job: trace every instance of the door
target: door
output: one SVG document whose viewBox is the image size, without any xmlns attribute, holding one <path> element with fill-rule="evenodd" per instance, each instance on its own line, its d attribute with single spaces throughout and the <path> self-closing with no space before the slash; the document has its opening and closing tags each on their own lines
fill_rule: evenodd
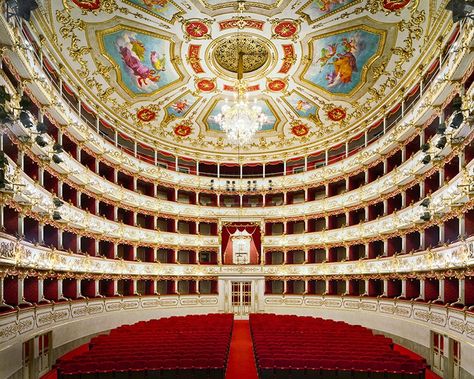
<svg viewBox="0 0 474 379">
<path fill-rule="evenodd" d="M 34 369 L 33 364 L 33 348 L 34 340 L 31 340 L 23 342 L 22 353 L 23 368 L 22 372 L 23 374 L 22 379 L 29 379 L 33 377 L 32 373 Z"/>
<path fill-rule="evenodd" d="M 461 343 L 455 340 L 450 340 L 451 353 L 450 356 L 451 357 L 450 361 L 450 365 L 451 365 L 450 369 L 452 373 L 452 378 L 455 379 L 460 379 L 461 355 Z"/>
<path fill-rule="evenodd" d="M 432 335 L 432 343 L 433 363 L 432 365 L 433 371 L 439 375 L 443 376 L 444 370 L 444 335 L 433 332 Z"/>
<path fill-rule="evenodd" d="M 252 308 L 252 282 L 248 281 L 242 282 L 238 281 L 236 282 L 232 282 L 231 289 L 231 299 L 232 311 L 237 318 L 247 318 Z"/>
</svg>

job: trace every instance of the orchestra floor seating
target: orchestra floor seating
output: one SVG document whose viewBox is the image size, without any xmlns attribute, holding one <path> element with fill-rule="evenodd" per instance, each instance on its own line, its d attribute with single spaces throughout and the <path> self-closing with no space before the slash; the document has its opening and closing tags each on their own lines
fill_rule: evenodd
<svg viewBox="0 0 474 379">
<path fill-rule="evenodd" d="M 208 314 L 165 318 L 141 322 L 131 325 L 125 325 L 112 330 L 106 335 L 102 335 L 92 338 L 89 345 L 89 350 L 69 361 L 59 362 L 58 367 L 58 379 L 124 378 L 165 378 L 182 379 L 197 378 L 201 379 L 210 378 L 223 379 L 225 374 L 233 326 L 233 314 Z"/>
<path fill-rule="evenodd" d="M 250 323 L 256 363 L 260 378 L 264 379 L 335 378 L 375 378 L 420 379 L 425 377 L 426 364 L 423 359 L 415 360 L 401 354 L 393 349 L 393 343 L 391 339 L 382 335 L 374 335 L 371 330 L 360 326 L 350 325 L 344 322 L 323 319 L 319 318 L 284 315 L 262 314 L 250 314 Z"/>
</svg>

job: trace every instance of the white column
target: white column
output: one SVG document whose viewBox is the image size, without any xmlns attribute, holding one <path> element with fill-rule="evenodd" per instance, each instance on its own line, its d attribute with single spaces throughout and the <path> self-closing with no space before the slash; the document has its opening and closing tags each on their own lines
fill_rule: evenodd
<svg viewBox="0 0 474 379">
<path fill-rule="evenodd" d="M 439 243 L 441 244 L 445 242 L 445 228 L 444 224 L 440 224 L 439 227 Z"/>
<path fill-rule="evenodd" d="M 19 214 L 18 217 L 18 235 L 22 237 L 24 236 L 24 216 L 23 214 Z"/>
<path fill-rule="evenodd" d="M 364 291 L 363 296 L 368 296 L 369 286 L 369 281 L 370 280 L 366 279 L 364 281 Z"/>
<path fill-rule="evenodd" d="M 100 284 L 98 279 L 95 279 L 94 282 L 94 291 L 95 297 L 102 297 L 100 293 Z"/>
<path fill-rule="evenodd" d="M 461 304 L 465 304 L 465 279 L 463 278 L 461 279 L 459 279 L 459 287 L 458 300 Z"/>
<path fill-rule="evenodd" d="M 17 296 L 18 294 L 17 300 L 18 298 L 18 304 L 25 304 L 32 305 L 24 299 L 24 282 L 25 278 L 23 277 L 18 277 L 18 289 Z"/>
<path fill-rule="evenodd" d="M 61 300 L 65 300 L 64 294 L 63 291 L 63 279 L 57 279 L 58 295 L 58 299 Z"/>
<path fill-rule="evenodd" d="M 407 293 L 406 289 L 407 287 L 407 283 L 406 279 L 402 279 L 401 284 L 401 293 L 400 297 L 402 298 L 406 298 L 406 293 Z"/>
<path fill-rule="evenodd" d="M 389 240 L 385 239 L 383 241 L 383 249 L 382 256 L 384 256 L 384 257 L 388 255 L 388 241 Z"/>
<path fill-rule="evenodd" d="M 82 295 L 81 286 L 81 279 L 76 279 L 76 296 L 78 299 L 82 299 L 85 297 Z"/>
<path fill-rule="evenodd" d="M 44 244 L 44 225 L 43 223 L 39 223 L 38 228 L 38 240 L 40 244 Z"/>
<path fill-rule="evenodd" d="M 178 250 L 174 249 L 173 252 L 173 261 L 176 263 L 178 263 Z"/>
<path fill-rule="evenodd" d="M 47 301 L 44 296 L 44 279 L 40 278 L 38 278 L 38 302 Z"/>
<path fill-rule="evenodd" d="M 420 290 L 419 297 L 416 299 L 423 300 L 425 299 L 425 281 L 424 279 L 420 279 Z"/>
<path fill-rule="evenodd" d="M 462 237 L 465 236 L 465 215 L 463 214 L 459 216 L 458 215 L 459 223 L 458 235 Z"/>
<path fill-rule="evenodd" d="M 132 260 L 135 261 L 137 260 L 137 246 L 133 245 L 135 246 L 132 246 Z"/>
<path fill-rule="evenodd" d="M 439 299 L 443 302 L 445 302 L 445 297 L 444 284 L 444 279 L 440 279 L 439 282 Z"/>
<path fill-rule="evenodd" d="M 134 295 L 138 295 L 137 285 L 138 281 L 137 279 L 133 279 L 132 282 L 132 294 Z"/>
<path fill-rule="evenodd" d="M 401 209 L 405 208 L 407 206 L 406 197 L 406 193 L 407 192 L 403 191 L 401 193 Z"/>
</svg>

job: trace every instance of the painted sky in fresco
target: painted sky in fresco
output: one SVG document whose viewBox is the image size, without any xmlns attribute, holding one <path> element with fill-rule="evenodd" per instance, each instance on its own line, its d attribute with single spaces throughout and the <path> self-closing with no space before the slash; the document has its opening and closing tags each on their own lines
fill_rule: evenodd
<svg viewBox="0 0 474 379">
<path fill-rule="evenodd" d="M 170 42 L 150 35 L 130 30 L 119 30 L 103 36 L 103 44 L 107 56 L 119 67 L 119 84 L 130 93 L 135 95 L 156 93 L 155 92 L 179 79 L 179 75 L 170 62 Z"/>
<path fill-rule="evenodd" d="M 358 86 L 362 80 L 363 67 L 377 54 L 381 41 L 381 35 L 361 29 L 356 30 L 344 32 L 314 40 L 313 42 L 313 61 L 304 76 L 304 79 L 321 88 L 333 94 L 348 94 Z"/>
<path fill-rule="evenodd" d="M 187 94 L 175 100 L 166 108 L 166 112 L 170 115 L 179 118 L 185 117 L 187 113 L 191 110 L 192 106 L 197 102 L 197 98 L 190 93 Z"/>
<path fill-rule="evenodd" d="M 296 92 L 292 92 L 291 95 L 286 97 L 285 99 L 290 105 L 298 116 L 304 118 L 308 118 L 317 115 L 318 108 L 315 104 Z"/>
<path fill-rule="evenodd" d="M 262 108 L 262 112 L 267 116 L 268 122 L 263 125 L 262 131 L 269 131 L 273 129 L 276 122 L 276 118 L 266 102 L 262 100 L 257 100 L 256 105 Z M 215 105 L 206 121 L 209 129 L 213 131 L 223 131 L 219 125 L 215 120 L 215 118 L 221 111 L 222 106 L 225 104 L 225 100 L 219 100 Z M 231 105 L 231 102 L 228 103 Z"/>
</svg>

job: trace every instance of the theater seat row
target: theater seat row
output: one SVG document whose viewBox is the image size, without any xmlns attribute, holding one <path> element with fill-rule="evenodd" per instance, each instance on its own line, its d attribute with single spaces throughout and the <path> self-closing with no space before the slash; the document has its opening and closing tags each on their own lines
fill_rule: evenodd
<svg viewBox="0 0 474 379">
<path fill-rule="evenodd" d="M 253 341 L 254 353 L 259 375 L 262 379 L 342 378 L 361 378 L 423 379 L 426 366 L 424 360 L 413 360 L 393 350 L 393 343 L 391 339 L 381 335 L 374 335 L 372 331 L 364 327 L 350 325 L 346 323 L 318 318 L 267 314 L 251 314 L 250 319 L 250 325 Z"/>
<path fill-rule="evenodd" d="M 109 334 L 95 337 L 89 342 L 89 350 L 71 360 L 59 362 L 58 367 L 58 379 L 89 379 L 112 378 L 123 379 L 134 378 L 174 378 L 223 379 L 225 375 L 233 324 L 233 315 L 227 314 L 210 314 L 204 315 L 176 317 L 153 320 L 122 326 L 112 330 Z"/>
</svg>

